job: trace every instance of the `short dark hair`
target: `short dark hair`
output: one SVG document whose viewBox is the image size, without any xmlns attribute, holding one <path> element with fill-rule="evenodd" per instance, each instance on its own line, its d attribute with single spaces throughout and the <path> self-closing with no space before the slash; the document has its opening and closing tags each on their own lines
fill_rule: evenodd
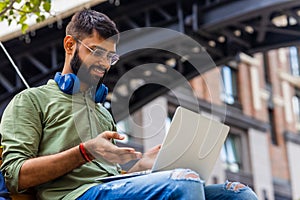
<svg viewBox="0 0 300 200">
<path fill-rule="evenodd" d="M 66 34 L 69 35 L 73 36 L 78 39 L 83 39 L 92 35 L 94 31 L 100 36 L 105 39 L 111 39 L 116 42 L 118 42 L 119 38 L 119 32 L 114 22 L 106 15 L 97 11 L 89 9 L 85 9 L 74 14 L 71 20 L 68 24 L 66 28 Z"/>
</svg>

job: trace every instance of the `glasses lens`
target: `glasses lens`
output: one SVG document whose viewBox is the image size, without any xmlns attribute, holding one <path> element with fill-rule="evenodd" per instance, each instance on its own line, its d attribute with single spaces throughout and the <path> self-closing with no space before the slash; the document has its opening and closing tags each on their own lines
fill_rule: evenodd
<svg viewBox="0 0 300 200">
<path fill-rule="evenodd" d="M 97 49 L 95 50 L 94 50 L 92 54 L 94 55 L 92 56 L 94 56 L 101 59 L 105 58 L 109 61 L 110 65 L 112 65 L 116 64 L 119 59 L 119 56 L 117 54 L 111 53 L 107 53 L 107 51 L 101 49 Z"/>
<path fill-rule="evenodd" d="M 91 53 L 94 57 L 102 59 L 105 58 L 110 62 L 110 65 L 112 65 L 116 64 L 119 59 L 119 56 L 118 55 L 114 53 L 110 53 L 103 49 L 99 48 L 98 48 L 94 50 L 90 48 L 81 41 L 79 40 L 75 40 L 77 41 L 84 46 L 89 50 L 91 51 Z"/>
<path fill-rule="evenodd" d="M 106 51 L 101 49 L 97 49 L 92 52 L 93 56 L 97 57 L 102 58 L 106 55 Z"/>
</svg>

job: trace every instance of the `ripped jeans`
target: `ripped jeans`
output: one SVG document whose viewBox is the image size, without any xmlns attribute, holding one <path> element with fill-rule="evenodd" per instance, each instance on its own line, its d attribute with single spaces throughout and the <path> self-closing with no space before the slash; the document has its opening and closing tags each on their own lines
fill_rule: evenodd
<svg viewBox="0 0 300 200">
<path fill-rule="evenodd" d="M 205 186 L 203 181 L 199 177 L 197 173 L 188 169 L 177 169 L 173 170 L 153 173 L 146 175 L 113 181 L 106 183 L 100 184 L 91 188 L 78 198 L 78 200 L 87 200 L 85 199 L 94 200 L 98 199 L 105 200 L 110 200 L 114 199 L 123 200 L 138 200 L 142 199 L 149 200 L 151 199 L 156 200 L 165 199 L 188 200 L 257 200 L 257 197 L 253 191 L 247 186 L 237 189 L 237 182 L 228 182 L 227 180 L 225 184 L 216 184 Z"/>
</svg>

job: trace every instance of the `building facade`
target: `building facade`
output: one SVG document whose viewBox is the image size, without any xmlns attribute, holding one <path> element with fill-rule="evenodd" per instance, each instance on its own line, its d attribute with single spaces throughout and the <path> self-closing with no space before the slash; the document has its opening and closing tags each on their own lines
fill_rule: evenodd
<svg viewBox="0 0 300 200">
<path fill-rule="evenodd" d="M 252 187 L 258 195 L 260 200 L 300 200 L 300 171 L 300 163 L 297 158 L 300 153 L 300 81 L 299 54 L 297 46 L 272 50 L 250 56 L 241 53 L 238 59 L 230 62 L 226 65 L 217 67 L 189 81 L 191 89 L 183 88 L 179 86 L 169 93 L 154 100 L 128 118 L 119 122 L 118 127 L 121 132 L 127 133 L 128 142 L 138 148 L 145 150 L 162 141 L 176 107 L 180 105 L 192 109 L 199 108 L 201 113 L 223 122 L 231 127 L 230 132 L 223 147 L 219 158 L 207 184 L 224 182 L 225 179 L 240 181 Z"/>
</svg>

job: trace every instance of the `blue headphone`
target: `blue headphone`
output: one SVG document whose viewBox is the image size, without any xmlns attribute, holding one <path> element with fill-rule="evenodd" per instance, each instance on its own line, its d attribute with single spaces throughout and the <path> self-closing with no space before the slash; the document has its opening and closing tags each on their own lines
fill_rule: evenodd
<svg viewBox="0 0 300 200">
<path fill-rule="evenodd" d="M 55 75 L 54 79 L 56 83 L 57 83 L 60 90 L 65 93 L 71 95 L 79 92 L 80 90 L 80 83 L 79 79 L 75 74 L 71 73 L 62 75 L 61 72 L 57 72 Z M 108 89 L 102 82 L 97 88 L 94 96 L 93 99 L 96 103 L 104 103 L 105 100 L 108 93 Z"/>
</svg>

